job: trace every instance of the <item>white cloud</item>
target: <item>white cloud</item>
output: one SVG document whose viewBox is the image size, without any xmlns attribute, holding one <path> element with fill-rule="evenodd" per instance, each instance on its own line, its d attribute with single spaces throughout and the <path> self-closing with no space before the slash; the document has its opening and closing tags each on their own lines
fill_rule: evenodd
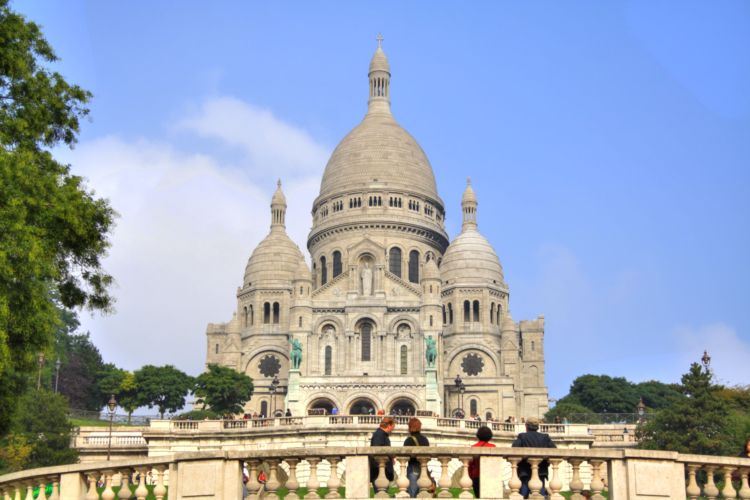
<svg viewBox="0 0 750 500">
<path fill-rule="evenodd" d="M 178 149 L 175 145 L 147 140 L 128 141 L 112 136 L 80 143 L 74 151 L 61 154 L 63 160 L 72 164 L 74 172 L 87 178 L 89 186 L 100 196 L 108 198 L 120 215 L 112 237 L 112 246 L 104 266 L 115 278 L 116 313 L 108 316 L 81 314 L 83 328 L 91 331 L 93 340 L 107 361 L 132 370 L 146 364 L 172 364 L 192 374 L 202 372 L 206 345 L 204 332 L 207 323 L 228 321 L 234 312 L 236 287 L 241 284 L 246 262 L 255 246 L 268 232 L 270 221 L 270 200 L 279 171 L 274 166 L 284 165 L 284 189 L 289 205 L 287 220 L 289 234 L 303 249 L 310 223 L 309 210 L 319 186 L 319 174 L 311 175 L 312 164 L 321 172 L 325 163 L 324 147 L 315 143 L 303 132 L 276 120 L 268 113 L 247 112 L 253 107 L 232 99 L 233 107 L 224 109 L 223 129 L 217 119 L 217 102 L 226 104 L 228 100 L 218 99 L 204 106 L 206 118 L 192 117 L 196 122 L 205 121 L 216 138 L 227 141 L 240 140 L 243 131 L 251 133 L 271 124 L 263 139 L 248 140 L 247 155 L 253 154 L 239 166 L 220 164 L 213 156 Z M 246 171 L 248 164 L 258 169 L 263 161 L 269 166 L 261 181 L 253 181 Z M 294 156 L 306 153 L 311 155 L 294 167 Z M 303 145 L 291 153 L 285 144 Z M 241 131 L 233 130 L 243 123 Z"/>
</svg>

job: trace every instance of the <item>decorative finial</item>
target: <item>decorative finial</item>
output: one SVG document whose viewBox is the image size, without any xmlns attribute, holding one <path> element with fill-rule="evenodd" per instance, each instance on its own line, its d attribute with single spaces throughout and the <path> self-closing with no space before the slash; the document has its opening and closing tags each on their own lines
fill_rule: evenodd
<svg viewBox="0 0 750 500">
<path fill-rule="evenodd" d="M 281 182 L 280 177 L 277 181 L 277 188 L 281 188 L 282 183 Z"/>
<path fill-rule="evenodd" d="M 378 44 L 378 48 L 382 48 L 382 42 L 384 39 L 382 35 L 379 32 L 376 38 Z"/>
<path fill-rule="evenodd" d="M 471 184 L 471 178 L 469 177 L 467 177 L 467 186 L 470 186 Z"/>
</svg>

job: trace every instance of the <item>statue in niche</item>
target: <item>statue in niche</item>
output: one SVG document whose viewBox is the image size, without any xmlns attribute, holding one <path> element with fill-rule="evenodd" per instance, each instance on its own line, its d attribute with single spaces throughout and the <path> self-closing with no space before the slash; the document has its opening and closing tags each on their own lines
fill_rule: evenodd
<svg viewBox="0 0 750 500">
<path fill-rule="evenodd" d="M 291 351 L 290 356 L 292 364 L 292 369 L 299 369 L 302 359 L 302 344 L 300 340 L 296 339 L 290 339 Z"/>
<path fill-rule="evenodd" d="M 426 359 L 428 368 L 434 368 L 436 360 L 437 354 L 437 348 L 435 340 L 430 336 L 425 337 L 426 347 Z"/>
<path fill-rule="evenodd" d="M 399 337 L 397 338 L 404 339 L 410 336 L 411 330 L 409 326 L 405 324 L 401 324 L 398 328 L 397 332 L 398 336 Z"/>
<path fill-rule="evenodd" d="M 370 268 L 369 262 L 365 261 L 364 266 L 361 270 L 360 274 L 362 286 L 362 293 L 364 296 L 368 296 L 372 295 L 372 288 L 373 276 L 372 271 Z"/>
</svg>

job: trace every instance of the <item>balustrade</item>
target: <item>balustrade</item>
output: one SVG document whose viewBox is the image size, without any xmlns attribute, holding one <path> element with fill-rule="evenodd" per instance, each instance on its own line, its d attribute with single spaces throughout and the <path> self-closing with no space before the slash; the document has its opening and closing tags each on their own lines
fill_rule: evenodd
<svg viewBox="0 0 750 500">
<path fill-rule="evenodd" d="M 739 464 L 737 459 L 722 457 L 710 457 L 712 460 L 704 460 L 709 457 L 692 455 L 682 455 L 679 460 L 685 464 L 687 479 L 686 493 L 687 499 L 694 500 L 701 498 L 712 500 L 719 498 L 733 498 L 750 499 L 750 486 L 748 486 L 748 477 L 750 473 L 750 460 L 738 459 L 745 462 L 744 466 Z M 739 486 L 739 489 L 735 488 L 735 484 Z"/>
</svg>

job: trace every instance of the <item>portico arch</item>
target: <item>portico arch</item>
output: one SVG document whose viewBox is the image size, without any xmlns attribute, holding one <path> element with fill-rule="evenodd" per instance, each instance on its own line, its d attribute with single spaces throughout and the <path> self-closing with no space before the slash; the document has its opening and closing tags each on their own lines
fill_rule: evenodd
<svg viewBox="0 0 750 500">
<path fill-rule="evenodd" d="M 369 398 L 365 397 L 358 397 L 351 402 L 348 408 L 348 414 L 355 415 L 365 415 L 370 414 L 374 415 L 377 411 L 377 407 L 376 403 Z"/>
<path fill-rule="evenodd" d="M 416 415 L 417 405 L 413 399 L 404 396 L 400 396 L 395 398 L 389 405 L 387 409 L 387 414 L 404 415 Z"/>
<path fill-rule="evenodd" d="M 307 407 L 308 410 L 315 409 L 324 409 L 327 414 L 331 414 L 333 409 L 334 408 L 338 408 L 338 406 L 332 399 L 325 397 L 319 397 L 310 402 Z"/>
</svg>

